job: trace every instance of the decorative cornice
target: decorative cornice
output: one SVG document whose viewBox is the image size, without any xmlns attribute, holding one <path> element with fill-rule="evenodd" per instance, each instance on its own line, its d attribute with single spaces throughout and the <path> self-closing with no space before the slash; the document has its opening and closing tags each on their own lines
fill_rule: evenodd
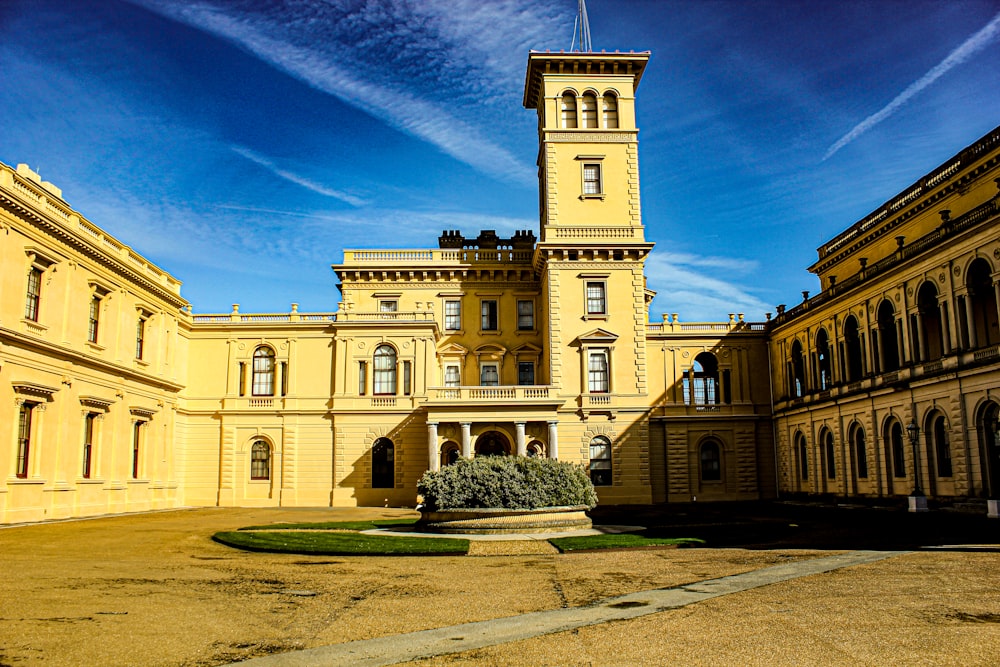
<svg viewBox="0 0 1000 667">
<path fill-rule="evenodd" d="M 57 390 L 59 389 L 36 383 L 21 381 L 13 381 L 12 387 L 15 393 L 28 396 L 50 400 Z"/>
</svg>

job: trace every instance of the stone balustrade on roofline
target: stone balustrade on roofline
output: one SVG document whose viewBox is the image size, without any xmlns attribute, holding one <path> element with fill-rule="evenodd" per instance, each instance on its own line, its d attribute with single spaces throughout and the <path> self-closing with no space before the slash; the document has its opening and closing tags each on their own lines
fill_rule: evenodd
<svg viewBox="0 0 1000 667">
<path fill-rule="evenodd" d="M 25 165 L 19 165 L 17 171 L 0 162 L 0 189 L 5 189 L 45 214 L 48 220 L 53 221 L 73 238 L 91 248 L 99 256 L 105 256 L 117 261 L 179 298 L 181 282 L 149 261 L 69 207 L 61 197 L 61 190 L 50 183 L 42 182 L 39 176 Z"/>
<path fill-rule="evenodd" d="M 677 313 L 669 314 L 663 314 L 663 323 L 647 323 L 646 330 L 648 335 L 665 334 L 683 334 L 687 335 L 696 334 L 716 335 L 720 333 L 764 333 L 767 329 L 767 322 L 745 322 L 743 313 L 730 313 L 728 321 L 718 322 L 680 322 Z"/>
<path fill-rule="evenodd" d="M 496 249 L 468 248 L 433 248 L 431 249 L 344 249 L 344 261 L 339 267 L 354 267 L 377 268 L 381 265 L 410 264 L 450 266 L 476 264 L 532 264 L 533 250 L 504 248 Z"/>
<path fill-rule="evenodd" d="M 299 313 L 297 304 L 293 304 L 290 313 L 239 313 L 239 304 L 233 304 L 233 309 L 230 313 L 216 314 L 204 314 L 192 315 L 193 324 L 232 324 L 255 325 L 286 322 L 293 323 L 301 323 L 305 322 L 320 323 L 333 322 L 337 320 L 337 313 Z"/>
</svg>

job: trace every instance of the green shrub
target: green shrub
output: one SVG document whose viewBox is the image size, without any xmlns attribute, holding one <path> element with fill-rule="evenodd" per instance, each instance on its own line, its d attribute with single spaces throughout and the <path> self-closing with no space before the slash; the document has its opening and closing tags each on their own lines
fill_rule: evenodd
<svg viewBox="0 0 1000 667">
<path fill-rule="evenodd" d="M 597 503 L 597 497 L 586 470 L 581 466 L 549 459 L 522 457 L 479 457 L 472 459 L 461 459 L 437 472 L 426 472 L 417 484 L 418 491 L 423 497 L 425 510 L 486 508 L 525 509 L 560 506 L 585 506 L 592 509 Z"/>
</svg>

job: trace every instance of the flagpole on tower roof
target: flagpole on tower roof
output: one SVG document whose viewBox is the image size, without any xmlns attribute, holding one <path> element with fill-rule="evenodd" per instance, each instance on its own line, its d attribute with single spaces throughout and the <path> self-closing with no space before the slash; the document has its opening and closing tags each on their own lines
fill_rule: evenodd
<svg viewBox="0 0 1000 667">
<path fill-rule="evenodd" d="M 592 52 L 591 34 L 585 0 L 578 0 L 578 15 L 575 20 L 573 40 L 571 44 L 570 51 Z M 577 44 L 577 37 L 579 37 L 579 49 L 576 48 Z"/>
</svg>

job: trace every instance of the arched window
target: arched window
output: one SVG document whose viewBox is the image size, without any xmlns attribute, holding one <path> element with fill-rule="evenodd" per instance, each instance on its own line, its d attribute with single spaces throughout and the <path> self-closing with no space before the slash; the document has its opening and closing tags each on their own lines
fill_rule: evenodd
<svg viewBox="0 0 1000 667">
<path fill-rule="evenodd" d="M 801 432 L 797 432 L 794 439 L 796 444 L 795 449 L 798 459 L 799 466 L 798 469 L 801 482 L 809 479 L 808 449 L 805 437 Z"/>
<path fill-rule="evenodd" d="M 825 329 L 821 328 L 817 334 L 816 343 L 816 352 L 817 374 L 818 386 L 821 391 L 829 389 L 832 383 L 832 377 L 831 354 L 828 335 Z"/>
<path fill-rule="evenodd" d="M 858 479 L 867 479 L 868 475 L 867 453 L 864 429 L 856 423 L 851 433 L 851 445 L 854 453 L 856 474 Z"/>
<path fill-rule="evenodd" d="M 894 308 L 890 300 L 883 300 L 878 307 L 877 316 L 877 341 L 878 356 L 880 363 L 879 372 L 884 373 L 898 370 L 900 366 L 900 361 L 897 332 L 897 326 Z"/>
<path fill-rule="evenodd" d="M 696 405 L 715 405 L 721 403 L 718 363 L 716 356 L 709 352 L 702 352 L 695 357 L 690 376 L 690 403 Z"/>
<path fill-rule="evenodd" d="M 372 488 L 394 488 L 394 445 L 392 441 L 386 438 L 379 438 L 374 443 L 372 447 Z"/>
<path fill-rule="evenodd" d="M 836 478 L 836 461 L 834 435 L 831 430 L 826 430 L 822 437 L 824 452 L 824 463 L 826 478 L 832 480 Z"/>
<path fill-rule="evenodd" d="M 930 436 L 928 446 L 933 453 L 938 477 L 951 477 L 953 473 L 950 445 L 947 434 L 947 424 L 943 414 L 936 412 L 929 418 L 925 432 Z"/>
<path fill-rule="evenodd" d="M 860 333 L 857 320 L 853 315 L 849 315 L 845 320 L 844 324 L 845 366 L 846 376 L 848 382 L 856 382 L 861 380 L 863 373 L 863 366 L 862 362 L 863 358 Z"/>
<path fill-rule="evenodd" d="M 980 454 L 983 465 L 984 492 L 991 498 L 1000 498 L 1000 405 L 990 400 L 980 409 L 977 421 L 977 430 L 979 438 Z"/>
<path fill-rule="evenodd" d="M 969 333 L 969 347 L 986 347 L 1000 342 L 1000 328 L 998 328 L 998 316 L 996 294 L 989 264 L 984 258 L 978 258 L 969 265 L 966 283 L 969 295 L 967 307 L 971 309 L 971 317 L 973 328 Z"/>
<path fill-rule="evenodd" d="M 603 97 L 602 103 L 603 109 L 603 126 L 608 129 L 614 129 L 619 127 L 617 98 L 614 93 L 608 92 Z"/>
<path fill-rule="evenodd" d="M 610 440 L 604 436 L 595 436 L 590 443 L 590 463 L 589 467 L 591 480 L 595 486 L 609 486 L 613 484 L 612 467 L 612 445 Z"/>
<path fill-rule="evenodd" d="M 805 360 L 800 341 L 795 340 L 792 345 L 791 350 L 790 367 L 791 395 L 794 397 L 802 397 L 806 391 L 805 380 Z"/>
<path fill-rule="evenodd" d="M 458 444 L 452 441 L 448 441 L 442 446 L 441 451 L 442 465 L 446 466 L 454 464 L 460 457 L 460 449 Z"/>
<path fill-rule="evenodd" d="M 582 97 L 582 119 L 584 128 L 598 128 L 598 120 L 597 101 L 596 97 L 593 93 L 587 92 Z"/>
<path fill-rule="evenodd" d="M 700 452 L 700 468 L 702 481 L 720 481 L 722 477 L 721 474 L 721 449 L 718 442 L 713 440 L 708 440 L 701 445 Z"/>
<path fill-rule="evenodd" d="M 941 310 L 938 301 L 938 293 L 936 287 L 932 281 L 925 281 L 919 290 L 917 298 L 918 314 L 918 320 L 916 348 L 922 361 L 928 361 L 940 358 L 943 354 L 943 332 Z"/>
<path fill-rule="evenodd" d="M 250 476 L 251 480 L 269 480 L 271 476 L 271 460 L 270 447 L 268 443 L 262 440 L 258 440 L 252 445 L 251 452 L 251 472 Z"/>
<path fill-rule="evenodd" d="M 273 396 L 275 392 L 275 353 L 270 347 L 260 346 L 255 351 L 253 355 L 252 378 L 252 395 L 257 396 Z"/>
<path fill-rule="evenodd" d="M 373 366 L 374 370 L 374 385 L 373 394 L 378 395 L 395 395 L 397 384 L 397 358 L 395 349 L 389 345 L 380 345 L 375 349 Z"/>
<path fill-rule="evenodd" d="M 570 91 L 567 91 L 562 94 L 561 102 L 562 128 L 577 128 L 577 106 L 575 94 Z"/>
<path fill-rule="evenodd" d="M 536 440 L 529 443 L 526 450 L 528 457 L 541 458 L 545 458 L 545 446 L 539 441 Z"/>
<path fill-rule="evenodd" d="M 902 478 L 906 476 L 905 455 L 905 451 L 903 430 L 901 424 L 894 419 L 887 428 L 889 457 L 892 468 L 892 477 Z"/>
</svg>

